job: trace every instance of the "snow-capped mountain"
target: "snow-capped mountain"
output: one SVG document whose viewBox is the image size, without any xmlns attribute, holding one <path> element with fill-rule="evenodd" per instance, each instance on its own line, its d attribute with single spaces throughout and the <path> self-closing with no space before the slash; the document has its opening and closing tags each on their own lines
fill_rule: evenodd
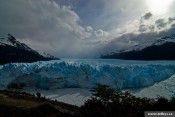
<svg viewBox="0 0 175 117">
<path fill-rule="evenodd" d="M 40 50 L 37 50 L 38 53 L 43 56 L 47 58 L 49 58 L 58 59 L 58 58 L 48 53 L 44 52 Z"/>
<path fill-rule="evenodd" d="M 34 50 L 25 44 L 20 42 L 15 39 L 12 35 L 8 34 L 8 36 L 6 37 L 0 37 L 0 64 L 3 64 L 17 62 L 34 62 L 39 61 L 52 60 L 59 59 L 53 56 L 44 56 L 42 55 L 38 52 Z"/>
<path fill-rule="evenodd" d="M 139 45 L 135 46 L 132 48 L 112 53 L 107 55 L 104 55 L 100 58 L 111 59 L 117 59 L 134 60 L 175 60 L 175 34 L 172 34 L 174 35 L 163 37 L 164 38 L 159 38 L 154 42 L 150 44 L 144 45 Z"/>
<path fill-rule="evenodd" d="M 7 46 L 12 46 L 18 48 L 19 48 L 30 51 L 35 51 L 23 43 L 21 43 L 15 39 L 12 35 L 8 34 L 8 36 L 6 37 L 0 37 L 0 45 L 6 46 L 9 45 Z"/>
</svg>

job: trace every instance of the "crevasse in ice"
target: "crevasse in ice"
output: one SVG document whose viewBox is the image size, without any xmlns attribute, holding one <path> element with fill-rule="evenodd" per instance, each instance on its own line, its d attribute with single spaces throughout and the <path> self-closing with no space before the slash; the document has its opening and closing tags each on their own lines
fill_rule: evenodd
<svg viewBox="0 0 175 117">
<path fill-rule="evenodd" d="M 17 88 L 43 89 L 53 89 L 73 87 L 92 88 L 96 86 L 96 83 L 108 85 L 114 88 L 119 89 L 134 88 L 138 88 L 151 85 L 155 83 L 166 79 L 170 77 L 175 74 L 175 61 L 156 61 L 151 62 L 141 61 L 135 61 L 113 60 L 80 60 L 82 59 L 76 60 L 70 60 L 64 59 L 66 60 L 51 61 L 47 62 L 25 63 L 21 63 L 7 64 L 0 67 L 0 88 L 3 89 L 15 84 L 15 87 L 17 84 Z"/>
</svg>

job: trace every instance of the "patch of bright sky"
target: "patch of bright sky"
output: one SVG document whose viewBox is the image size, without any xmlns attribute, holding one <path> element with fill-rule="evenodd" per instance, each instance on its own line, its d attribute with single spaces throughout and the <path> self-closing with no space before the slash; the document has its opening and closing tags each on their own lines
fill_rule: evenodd
<svg viewBox="0 0 175 117">
<path fill-rule="evenodd" d="M 107 30 L 107 31 L 116 29 L 116 27 L 121 27 L 125 26 L 127 22 L 129 22 L 138 18 L 147 12 L 150 12 L 156 15 L 162 16 L 171 12 L 169 11 L 173 4 L 174 0 L 129 0 L 131 1 L 125 0 L 77 0 L 56 0 L 59 4 L 71 6 L 73 10 L 77 11 L 76 12 L 80 17 L 82 21 L 82 25 L 87 26 L 89 25 L 96 29 L 100 29 Z"/>
</svg>

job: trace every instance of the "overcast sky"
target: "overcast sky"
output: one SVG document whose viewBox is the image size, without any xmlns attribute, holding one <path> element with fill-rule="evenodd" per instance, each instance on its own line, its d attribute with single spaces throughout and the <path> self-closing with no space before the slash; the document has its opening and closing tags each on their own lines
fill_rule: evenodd
<svg viewBox="0 0 175 117">
<path fill-rule="evenodd" d="M 175 0 L 0 0 L 0 35 L 4 36 L 9 33 L 16 37 L 20 41 L 24 42 L 34 49 L 44 51 L 52 54 L 59 57 L 92 57 L 111 52 L 114 52 L 118 50 L 127 49 L 137 45 L 141 46 L 150 43 L 154 42 L 158 37 L 161 37 L 175 33 Z"/>
</svg>

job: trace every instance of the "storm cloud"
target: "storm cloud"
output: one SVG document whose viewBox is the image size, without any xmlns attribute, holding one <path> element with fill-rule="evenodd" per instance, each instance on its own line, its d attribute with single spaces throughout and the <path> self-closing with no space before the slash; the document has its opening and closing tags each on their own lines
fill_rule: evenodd
<svg viewBox="0 0 175 117">
<path fill-rule="evenodd" d="M 73 56 L 77 56 L 78 54 L 82 54 L 82 57 L 86 53 L 91 50 L 85 44 L 89 37 L 91 37 L 95 32 L 91 26 L 86 28 L 80 25 L 81 21 L 80 17 L 72 10 L 70 6 L 61 6 L 54 1 L 46 0 L 12 0 L 14 1 L 8 0 L 0 0 L 0 7 L 0 32 L 1 36 L 10 33 L 33 48 L 38 50 L 42 50 L 53 54 L 59 56 L 66 57 Z M 104 36 L 104 30 L 101 35 Z"/>
<path fill-rule="evenodd" d="M 19 40 L 27 44 L 34 49 L 48 52 L 56 56 L 61 57 L 93 57 L 102 54 L 130 48 L 134 46 L 140 46 L 154 42 L 157 38 L 168 35 L 174 33 L 175 23 L 175 19 L 173 15 L 162 16 L 160 17 L 156 16 L 149 11 L 144 10 L 145 6 L 142 1 L 138 0 L 132 0 L 132 4 L 128 4 L 128 0 L 109 0 L 109 3 L 105 0 L 91 0 L 87 1 L 75 0 L 68 0 L 68 2 L 61 0 L 0 0 L 0 36 L 3 36 L 9 33 L 15 36 Z M 136 9 L 136 3 L 140 5 Z"/>
<path fill-rule="evenodd" d="M 144 16 L 141 17 L 146 20 L 147 20 L 151 18 L 153 16 L 151 12 L 146 13 Z"/>
<path fill-rule="evenodd" d="M 132 21 L 125 25 L 127 26 L 122 28 L 119 30 L 124 30 L 122 33 L 118 32 L 118 35 L 120 36 L 115 37 L 108 43 L 105 46 L 102 50 L 106 53 L 115 52 L 119 50 L 126 50 L 134 47 L 135 48 L 141 48 L 148 44 L 154 43 L 155 41 L 161 37 L 168 36 L 169 36 L 175 33 L 175 20 L 169 18 L 169 17 L 162 18 L 154 17 L 154 15 L 151 15 L 152 18 L 146 18 L 146 21 L 144 17 L 149 14 L 148 13 L 147 13 L 143 16 L 141 16 L 141 18 L 137 20 Z M 170 21 L 171 20 L 171 23 Z"/>
<path fill-rule="evenodd" d="M 165 28 L 167 24 L 164 19 L 159 19 L 155 21 L 155 23 L 158 29 Z"/>
</svg>

